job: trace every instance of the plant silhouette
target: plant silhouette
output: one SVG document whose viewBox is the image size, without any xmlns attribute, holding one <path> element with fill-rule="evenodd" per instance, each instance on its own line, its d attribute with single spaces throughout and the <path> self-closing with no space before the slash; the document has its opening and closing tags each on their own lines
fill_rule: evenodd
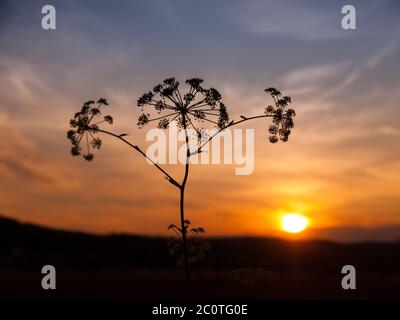
<svg viewBox="0 0 400 320">
<path fill-rule="evenodd" d="M 195 78 L 190 79 L 185 82 L 187 88 L 186 92 L 181 91 L 179 82 L 172 78 L 168 78 L 140 97 L 137 103 L 143 112 L 138 119 L 138 126 L 142 128 L 150 123 L 157 121 L 157 128 L 166 129 L 172 121 L 177 121 L 179 129 L 185 131 L 186 158 L 184 176 L 180 183 L 149 157 L 137 146 L 126 140 L 127 133 L 117 134 L 102 128 L 103 124 L 113 124 L 113 118 L 109 115 L 103 116 L 102 110 L 109 106 L 108 100 L 101 98 L 97 101 L 88 101 L 84 103 L 80 111 L 76 113 L 70 121 L 71 128 L 66 135 L 72 144 L 71 154 L 75 156 L 82 155 L 87 161 L 92 161 L 94 157 L 94 151 L 102 146 L 102 142 L 98 135 L 100 133 L 112 136 L 128 145 L 150 161 L 180 193 L 180 227 L 172 223 L 168 229 L 173 230 L 177 236 L 169 241 L 171 254 L 178 254 L 178 265 L 183 265 L 188 288 L 193 298 L 195 298 L 188 265 L 203 257 L 209 245 L 204 239 L 204 229 L 201 227 L 189 229 L 190 222 L 185 215 L 185 191 L 189 175 L 190 157 L 202 152 L 203 148 L 217 135 L 226 129 L 247 121 L 264 118 L 271 118 L 272 122 L 268 130 L 269 141 L 274 144 L 280 140 L 286 143 L 294 125 L 293 120 L 296 111 L 288 107 L 291 102 L 291 98 L 287 96 L 282 96 L 281 92 L 274 88 L 268 88 L 263 90 L 273 98 L 273 104 L 266 107 L 263 113 L 249 117 L 241 115 L 238 121 L 230 120 L 226 106 L 223 104 L 221 95 L 215 88 L 203 88 L 203 79 Z M 195 129 L 198 140 L 198 145 L 194 150 L 190 149 L 188 128 Z M 213 126 L 218 129 L 208 136 L 204 134 L 204 125 Z M 155 118 L 151 113 L 156 113 Z"/>
</svg>

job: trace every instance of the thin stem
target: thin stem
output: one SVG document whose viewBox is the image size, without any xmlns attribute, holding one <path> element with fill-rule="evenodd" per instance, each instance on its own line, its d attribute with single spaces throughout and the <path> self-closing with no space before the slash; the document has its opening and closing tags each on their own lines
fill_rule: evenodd
<svg viewBox="0 0 400 320">
<path fill-rule="evenodd" d="M 165 100 L 159 100 L 162 101 L 164 105 L 167 109 L 170 109 L 175 110 L 176 108 L 176 107 L 165 102 Z M 152 99 L 151 98 L 152 104 L 151 102 L 147 104 L 154 106 L 155 106 L 158 104 L 156 103 L 160 101 L 158 100 Z"/>
<path fill-rule="evenodd" d="M 96 125 L 106 122 L 106 120 L 102 120 L 97 122 L 96 122 L 90 125 Z"/>
<path fill-rule="evenodd" d="M 94 135 L 89 131 L 87 131 L 90 135 L 92 138 L 93 139 L 95 139 Z"/>
<path fill-rule="evenodd" d="M 81 133 L 77 141 L 78 141 L 77 144 L 78 146 L 82 140 L 82 139 L 84 135 L 84 133 Z"/>
<path fill-rule="evenodd" d="M 169 106 L 164 106 L 165 109 L 172 110 L 176 110 L 176 107 L 171 107 L 168 105 Z M 157 107 L 157 105 L 153 103 L 149 103 L 147 104 L 152 106 Z"/>
<path fill-rule="evenodd" d="M 171 101 L 175 106 L 178 106 L 179 104 L 179 102 L 175 100 L 176 99 L 172 96 L 174 95 L 170 95 L 168 96 L 164 96 Z"/>
<path fill-rule="evenodd" d="M 197 102 L 196 102 L 190 106 L 189 105 L 189 109 L 193 109 L 192 108 L 202 104 L 207 100 L 205 98 L 201 100 Z"/>
<path fill-rule="evenodd" d="M 218 116 L 221 114 L 217 113 L 206 112 L 202 110 L 200 111 L 207 115 Z"/>
<path fill-rule="evenodd" d="M 185 172 L 183 180 L 180 189 L 180 215 L 182 235 L 183 254 L 184 260 L 184 266 L 186 278 L 189 290 L 194 300 L 196 296 L 192 286 L 191 281 L 189 270 L 188 256 L 187 237 L 186 238 L 187 232 L 187 227 L 185 226 L 184 205 L 184 194 L 189 172 L 189 162 L 190 154 L 189 139 L 187 130 L 187 126 L 186 117 L 183 117 L 183 125 L 185 132 L 186 149 L 187 151 L 186 157 Z"/>
<path fill-rule="evenodd" d="M 137 151 L 147 159 L 160 171 L 165 175 L 167 180 L 172 184 L 179 188 L 181 188 L 180 184 L 169 174 L 163 169 L 153 160 L 149 157 L 136 145 L 131 144 L 131 143 L 122 137 L 118 135 L 108 131 L 100 129 L 96 131 L 101 132 L 110 135 L 122 141 Z"/>
<path fill-rule="evenodd" d="M 149 119 L 149 123 L 150 122 L 163 119 L 164 118 L 177 114 L 180 114 L 177 112 L 173 112 L 175 113 L 171 113 L 157 118 Z"/>
<path fill-rule="evenodd" d="M 90 152 L 90 148 L 88 134 L 86 130 L 86 136 L 87 148 L 89 154 Z"/>
<path fill-rule="evenodd" d="M 191 156 L 201 152 L 201 149 L 206 145 L 216 136 L 224 130 L 235 125 L 237 125 L 246 121 L 252 120 L 254 119 L 263 118 L 272 117 L 272 115 L 258 115 L 260 116 L 247 117 L 243 119 L 236 122 L 232 122 L 226 126 L 222 128 L 215 133 L 206 140 L 195 152 L 191 153 Z"/>
<path fill-rule="evenodd" d="M 182 106 L 184 105 L 182 97 L 180 92 L 179 89 L 177 89 L 175 90 L 176 94 L 176 95 Z"/>
<path fill-rule="evenodd" d="M 173 117 L 169 122 L 169 123 L 173 122 L 176 118 L 180 116 L 180 113 L 179 113 Z"/>
<path fill-rule="evenodd" d="M 195 104 L 189 107 L 191 108 L 188 109 L 192 110 L 201 108 L 206 106 L 210 106 L 209 105 L 206 101 L 205 103 L 202 103 L 197 105 Z"/>
<path fill-rule="evenodd" d="M 179 227 L 173 226 L 172 229 L 178 237 L 178 239 L 181 238 L 182 234 L 181 236 L 181 229 L 177 228 Z"/>
<path fill-rule="evenodd" d="M 207 109 L 202 109 L 199 111 L 215 111 L 219 112 L 221 110 L 218 108 L 209 108 Z"/>
<path fill-rule="evenodd" d="M 218 125 L 218 123 L 214 121 L 208 119 L 204 117 L 200 117 L 196 116 L 197 115 L 189 111 L 187 112 L 192 115 L 193 115 L 193 116 L 202 120 L 207 121 L 216 125 Z"/>
<path fill-rule="evenodd" d="M 190 124 L 197 133 L 200 134 L 200 132 L 195 126 L 189 117 L 187 117 L 187 121 L 188 119 Z"/>
</svg>

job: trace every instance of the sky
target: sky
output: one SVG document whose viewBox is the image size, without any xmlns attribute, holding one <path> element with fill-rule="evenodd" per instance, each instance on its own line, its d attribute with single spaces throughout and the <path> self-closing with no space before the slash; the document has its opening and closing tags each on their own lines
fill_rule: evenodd
<svg viewBox="0 0 400 320">
<path fill-rule="evenodd" d="M 69 155 L 70 144 L 66 137 L 69 120 L 85 101 L 105 97 L 111 102 L 110 111 L 114 118 L 113 130 L 118 133 L 129 133 L 129 140 L 146 149 L 145 129 L 138 129 L 136 123 L 140 111 L 135 104 L 139 96 L 167 77 L 175 76 L 182 84 L 187 78 L 198 77 L 205 79 L 205 85 L 218 88 L 233 119 L 260 114 L 272 100 L 262 91 L 272 85 L 291 97 L 296 112 L 295 127 L 288 143 L 269 144 L 267 130 L 270 124 L 266 119 L 246 123 L 241 127 L 255 129 L 255 170 L 250 176 L 237 176 L 233 165 L 194 165 L 191 169 L 186 198 L 186 209 L 193 226 L 203 226 L 210 235 L 285 236 L 279 226 L 282 213 L 300 213 L 310 218 L 310 228 L 302 237 L 357 241 L 366 239 L 393 240 L 400 235 L 400 127 L 399 123 L 400 73 L 399 59 L 400 5 L 397 1 L 350 1 L 356 9 L 357 30 L 341 29 L 341 9 L 348 1 L 177 1 L 162 0 L 140 1 L 17 1 L 0 2 L 0 215 L 52 227 L 100 233 L 118 232 L 154 235 L 168 235 L 167 225 L 179 222 L 179 193 L 160 174 L 139 155 L 114 139 L 104 137 L 103 146 L 92 163 Z M 41 7 L 51 3 L 56 9 L 56 30 L 42 30 Z M 181 178 L 184 170 L 181 165 L 167 165 L 166 169 Z"/>
</svg>

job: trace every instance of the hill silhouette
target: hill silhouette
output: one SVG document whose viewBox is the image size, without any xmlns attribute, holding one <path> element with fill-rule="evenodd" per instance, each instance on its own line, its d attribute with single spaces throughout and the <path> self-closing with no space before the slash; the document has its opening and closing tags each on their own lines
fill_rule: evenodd
<svg viewBox="0 0 400 320">
<path fill-rule="evenodd" d="M 154 297 L 155 292 L 161 295 L 163 290 L 156 291 L 150 290 L 148 284 L 152 283 L 160 288 L 164 287 L 168 297 L 179 297 L 185 286 L 178 286 L 180 275 L 173 258 L 169 256 L 166 238 L 157 238 L 119 234 L 101 236 L 78 232 L 56 230 L 29 224 L 24 224 L 10 218 L 0 218 L 0 272 L 5 283 L 10 279 L 15 279 L 0 289 L 0 294 L 13 297 L 39 297 L 44 294 L 37 285 L 31 289 L 22 282 L 21 274 L 29 278 L 32 284 L 40 279 L 40 270 L 43 265 L 50 264 L 56 266 L 58 272 L 64 281 L 72 282 L 78 279 L 82 284 L 82 277 L 96 281 L 94 288 L 90 282 L 83 289 L 79 287 L 63 293 L 63 297 L 77 296 L 92 297 L 102 291 L 96 287 L 110 277 L 114 280 L 115 274 L 123 275 L 124 282 L 131 278 L 135 285 L 121 288 L 124 284 L 118 283 L 112 292 L 108 286 L 106 295 L 100 297 L 137 297 L 134 293 L 143 298 Z M 267 297 L 316 297 L 341 297 L 340 283 L 342 266 L 349 264 L 356 266 L 358 278 L 365 280 L 368 286 L 360 289 L 357 294 L 367 297 L 375 296 L 398 297 L 398 287 L 400 276 L 400 243 L 388 243 L 370 242 L 347 244 L 341 244 L 328 241 L 288 241 L 270 238 L 234 237 L 232 238 L 209 238 L 212 248 L 203 261 L 194 267 L 195 277 L 203 279 L 201 287 L 208 288 L 207 295 L 221 291 L 218 296 L 226 297 L 236 292 L 239 296 L 244 294 L 242 288 L 234 291 L 215 290 L 214 286 L 222 281 L 222 288 L 226 287 L 226 276 L 234 270 L 241 270 L 238 274 L 260 270 L 264 270 L 278 279 L 276 283 L 272 280 L 266 284 L 259 278 L 263 286 L 248 293 L 245 297 L 265 297 L 265 286 L 275 288 L 274 292 L 268 291 Z M 135 290 L 142 279 L 146 279 L 146 284 Z M 328 278 L 326 286 L 322 283 Z M 170 292 L 176 286 L 176 292 Z M 390 288 L 389 283 L 397 288 Z M 99 273 L 103 274 L 99 280 Z"/>
<path fill-rule="evenodd" d="M 169 256 L 166 238 L 147 237 L 121 234 L 115 234 L 102 236 L 85 233 L 51 229 L 31 224 L 24 224 L 12 219 L 0 217 L 0 266 L 7 266 L 17 268 L 35 268 L 44 264 L 56 264 L 63 267 L 86 268 L 97 267 L 130 266 L 152 268 L 169 267 L 174 266 L 174 259 Z M 212 249 L 207 256 L 202 265 L 213 268 L 233 268 L 245 266 L 260 266 L 268 268 L 289 269 L 334 270 L 339 264 L 354 264 L 371 271 L 383 268 L 387 271 L 397 271 L 400 267 L 400 243 L 370 242 L 343 244 L 327 241 L 308 240 L 304 241 L 288 241 L 271 238 L 241 237 L 232 237 L 228 238 L 211 238 Z"/>
</svg>

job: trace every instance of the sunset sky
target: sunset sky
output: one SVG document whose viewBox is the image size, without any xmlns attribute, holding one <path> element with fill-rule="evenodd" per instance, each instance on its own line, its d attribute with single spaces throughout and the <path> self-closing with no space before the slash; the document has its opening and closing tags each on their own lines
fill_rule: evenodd
<svg viewBox="0 0 400 320">
<path fill-rule="evenodd" d="M 342 30 L 340 8 L 349 1 L 174 1 L 161 0 L 141 1 L 48 1 L 57 9 L 57 30 L 46 31 L 41 28 L 41 8 L 47 1 L 5 1 L 0 3 L 0 215 L 53 227 L 102 233 L 121 232 L 156 235 L 168 233 L 165 227 L 179 220 L 179 193 L 140 156 L 116 140 L 104 136 L 103 146 L 92 163 L 71 156 L 66 135 L 69 120 L 84 101 L 104 97 L 111 102 L 110 112 L 114 118 L 113 130 L 118 133 L 130 133 L 129 140 L 146 149 L 145 129 L 139 130 L 136 125 L 140 111 L 136 104 L 137 98 L 165 78 L 175 76 L 182 84 L 187 78 L 198 77 L 205 79 L 205 86 L 213 86 L 220 91 L 233 119 L 262 113 L 271 100 L 262 90 L 272 85 L 291 97 L 296 110 L 295 127 L 288 143 L 269 144 L 267 130 L 270 123 L 266 119 L 246 123 L 242 128 L 255 128 L 255 170 L 251 176 L 237 176 L 234 165 L 192 165 L 187 192 L 187 213 L 194 226 L 203 226 L 210 235 L 286 236 L 280 228 L 281 215 L 287 213 L 300 213 L 310 218 L 310 229 L 302 236 L 323 237 L 335 240 L 393 239 L 400 234 L 400 75 L 400 3 L 396 1 L 350 1 L 357 9 L 357 30 Z M 182 165 L 166 166 L 176 176 L 183 176 Z"/>
</svg>

